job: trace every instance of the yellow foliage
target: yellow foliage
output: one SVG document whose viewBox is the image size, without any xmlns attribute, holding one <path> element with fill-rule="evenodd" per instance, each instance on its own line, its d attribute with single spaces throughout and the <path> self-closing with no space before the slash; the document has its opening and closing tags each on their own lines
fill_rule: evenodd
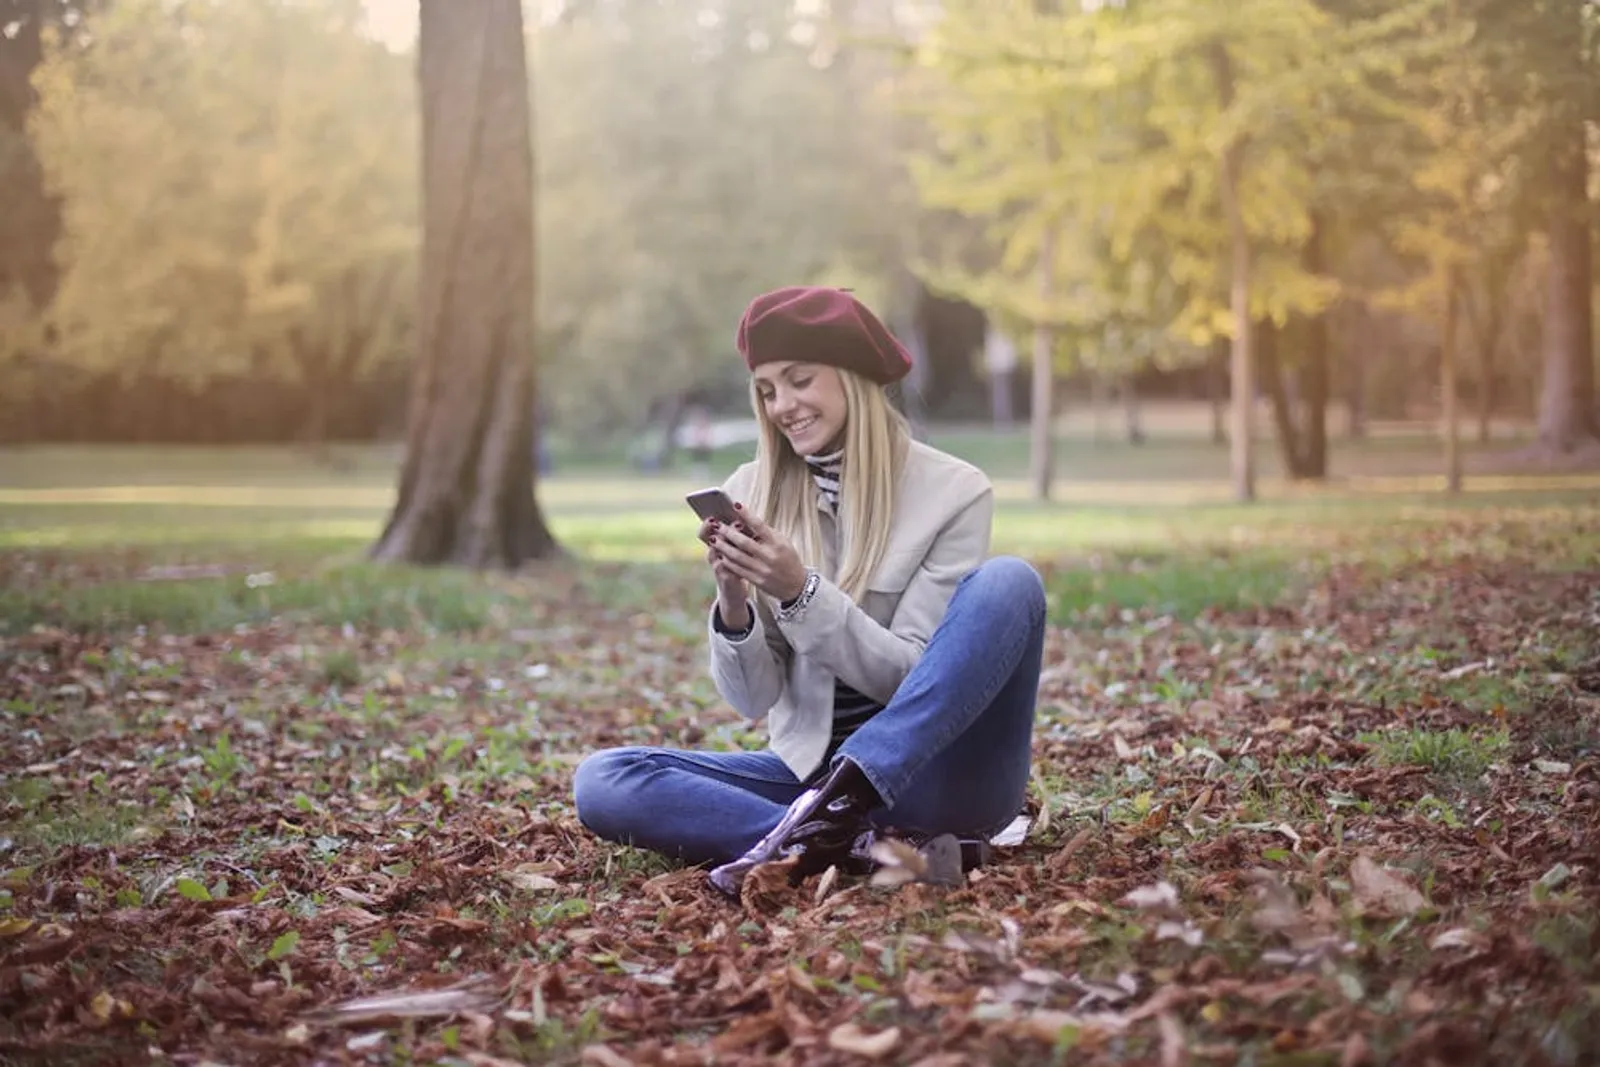
<svg viewBox="0 0 1600 1067">
<path fill-rule="evenodd" d="M 407 320 L 418 238 L 414 95 L 409 64 L 359 34 L 361 7 L 355 0 L 321 2 L 198 0 L 178 6 L 159 0 L 121 0 L 97 15 L 81 45 L 52 41 L 35 78 L 40 100 L 29 131 L 50 186 L 63 201 L 62 280 L 49 313 L 58 335 L 56 357 L 87 366 L 197 378 L 249 369 L 317 379 L 336 361 L 347 376 L 394 349 Z"/>
</svg>

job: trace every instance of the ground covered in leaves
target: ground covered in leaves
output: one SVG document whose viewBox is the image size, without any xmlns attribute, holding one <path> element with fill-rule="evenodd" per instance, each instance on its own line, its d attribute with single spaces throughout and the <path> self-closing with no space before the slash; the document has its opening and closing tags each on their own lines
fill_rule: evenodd
<svg viewBox="0 0 1600 1067">
<path fill-rule="evenodd" d="M 13 624 L 0 641 L 0 1061 L 20 1063 L 252 1063 L 913 1064 L 1578 1064 L 1600 1060 L 1600 613 L 1600 510 L 1446 512 L 1395 541 L 1378 526 L 1262 568 L 1262 549 L 1165 557 L 1037 558 L 1055 594 L 1026 836 L 959 888 L 830 877 L 792 890 L 771 871 L 734 904 L 710 891 L 702 875 L 588 837 L 567 804 L 572 766 L 593 747 L 639 742 L 718 747 L 760 743 L 720 704 L 703 671 L 703 575 L 694 567 L 594 568 L 493 580 L 300 563 L 19 553 L 0 556 Z"/>
</svg>

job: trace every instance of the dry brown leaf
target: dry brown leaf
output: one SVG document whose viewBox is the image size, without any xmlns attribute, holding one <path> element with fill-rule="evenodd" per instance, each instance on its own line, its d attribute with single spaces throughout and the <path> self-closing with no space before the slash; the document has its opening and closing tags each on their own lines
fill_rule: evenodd
<svg viewBox="0 0 1600 1067">
<path fill-rule="evenodd" d="M 1142 910 L 1178 913 L 1179 909 L 1179 900 L 1176 888 L 1169 882 L 1163 880 L 1150 885 L 1142 886 L 1130 891 L 1121 898 L 1120 902 Z"/>
<path fill-rule="evenodd" d="M 534 892 L 560 889 L 560 884 L 546 873 L 550 869 L 547 865 L 527 864 L 520 864 L 512 869 L 500 872 L 501 878 L 519 890 Z"/>
<path fill-rule="evenodd" d="M 106 1025 L 114 1019 L 125 1019 L 131 1017 L 133 1013 L 132 1006 L 126 1001 L 116 997 L 103 990 L 94 996 L 90 1003 L 90 1014 L 99 1025 Z"/>
<path fill-rule="evenodd" d="M 875 1033 L 866 1032 L 854 1023 L 847 1022 L 834 1027 L 828 1034 L 828 1044 L 833 1049 L 871 1059 L 881 1059 L 893 1051 L 900 1041 L 901 1031 L 897 1026 Z"/>
<path fill-rule="evenodd" d="M 337 1025 L 353 1025 L 391 1018 L 427 1018 L 488 1011 L 496 1004 L 498 997 L 485 988 L 452 988 L 437 990 L 399 992 L 357 998 L 311 1013 L 318 1019 Z"/>
<path fill-rule="evenodd" d="M 1092 839 L 1094 832 L 1092 827 L 1084 827 L 1048 860 L 1048 867 L 1054 872 L 1058 872 L 1065 868 L 1072 856 Z"/>
<path fill-rule="evenodd" d="M 0 922 L 0 938 L 9 938 L 21 936 L 33 927 L 33 921 L 25 918 L 11 918 Z"/>
<path fill-rule="evenodd" d="M 1365 1038 L 1360 1032 L 1349 1034 L 1345 1042 L 1340 1061 L 1340 1067 L 1364 1067 L 1371 1063 L 1371 1055 L 1369 1046 Z"/>
<path fill-rule="evenodd" d="M 826 871 L 819 877 L 813 899 L 814 904 L 820 904 L 825 900 L 836 884 L 839 876 L 839 871 L 837 865 L 830 865 Z"/>
<path fill-rule="evenodd" d="M 579 1061 L 587 1067 L 633 1067 L 632 1062 L 604 1044 L 588 1045 L 583 1049 Z"/>
<path fill-rule="evenodd" d="M 1435 950 L 1450 948 L 1470 948 L 1477 947 L 1482 941 L 1481 935 L 1469 928 L 1457 927 L 1442 932 L 1430 942 L 1430 947 Z"/>
<path fill-rule="evenodd" d="M 1020 1017 L 1017 1021 L 1017 1030 L 1024 1036 L 1048 1043 L 1055 1043 L 1065 1028 L 1079 1026 L 1082 1021 L 1081 1016 L 1064 1011 L 1052 1009 L 1036 1009 Z"/>
<path fill-rule="evenodd" d="M 1413 915 L 1423 907 L 1425 902 L 1418 891 L 1362 853 L 1353 861 L 1350 872 L 1353 895 L 1363 909 L 1402 915 Z"/>
<path fill-rule="evenodd" d="M 1162 1012 L 1157 1017 L 1157 1024 L 1161 1039 L 1160 1067 L 1186 1067 L 1189 1060 L 1184 1030 L 1178 1019 L 1168 1012 Z"/>
</svg>

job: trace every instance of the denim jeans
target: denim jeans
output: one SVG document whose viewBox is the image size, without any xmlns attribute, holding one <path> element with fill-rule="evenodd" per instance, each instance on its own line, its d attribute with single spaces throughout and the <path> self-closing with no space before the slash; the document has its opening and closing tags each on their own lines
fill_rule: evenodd
<svg viewBox="0 0 1600 1067">
<path fill-rule="evenodd" d="M 653 850 L 692 863 L 735 859 L 773 828 L 793 801 L 842 756 L 855 762 L 885 801 L 872 822 L 899 830 L 988 836 L 1020 813 L 1030 775 L 1031 741 L 1042 654 L 1046 605 L 1041 579 L 1029 564 L 1012 557 L 995 557 L 964 577 L 923 653 L 887 705 L 840 744 L 809 782 L 802 782 L 770 751 L 703 752 L 651 747 L 623 747 L 594 752 L 578 766 L 573 784 L 579 821 L 600 837 Z"/>
</svg>

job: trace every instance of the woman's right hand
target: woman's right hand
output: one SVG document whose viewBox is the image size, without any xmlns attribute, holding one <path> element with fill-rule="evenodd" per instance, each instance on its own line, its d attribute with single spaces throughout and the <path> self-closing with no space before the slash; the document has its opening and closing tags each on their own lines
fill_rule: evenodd
<svg viewBox="0 0 1600 1067">
<path fill-rule="evenodd" d="M 733 571 L 714 544 L 720 523 L 713 518 L 702 523 L 699 533 L 700 540 L 708 545 L 706 559 L 711 568 L 716 584 L 718 614 L 723 625 L 730 630 L 739 631 L 746 629 L 751 624 L 747 583 Z"/>
</svg>

